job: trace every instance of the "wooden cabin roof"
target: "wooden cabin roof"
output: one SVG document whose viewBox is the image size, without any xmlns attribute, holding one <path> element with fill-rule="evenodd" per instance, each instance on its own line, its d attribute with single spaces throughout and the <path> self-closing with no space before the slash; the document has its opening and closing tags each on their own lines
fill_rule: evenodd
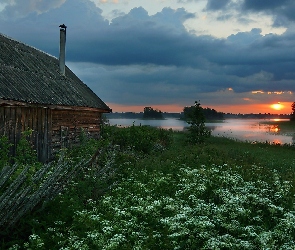
<svg viewBox="0 0 295 250">
<path fill-rule="evenodd" d="M 66 66 L 65 77 L 59 71 L 59 60 L 51 55 L 0 34 L 0 99 L 35 104 L 50 105 L 65 106 L 88 107 L 101 109 L 105 112 L 109 112 L 112 110 L 85 84 Z"/>
</svg>

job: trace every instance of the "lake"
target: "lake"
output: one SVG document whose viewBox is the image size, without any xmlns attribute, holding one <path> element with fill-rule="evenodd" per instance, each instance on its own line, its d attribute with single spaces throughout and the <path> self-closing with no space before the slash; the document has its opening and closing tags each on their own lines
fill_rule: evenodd
<svg viewBox="0 0 295 250">
<path fill-rule="evenodd" d="M 221 136 L 235 139 L 240 140 L 252 142 L 264 142 L 280 144 L 295 144 L 295 131 L 288 131 L 288 133 L 282 133 L 282 131 L 279 131 L 278 127 L 261 123 L 266 121 L 270 121 L 272 120 L 254 119 L 227 119 L 222 122 L 214 123 L 205 123 L 206 127 L 212 131 L 212 135 L 217 136 Z M 130 119 L 109 119 L 110 126 L 111 125 L 123 126 L 121 127 L 136 125 L 134 126 L 147 125 L 167 129 L 171 129 L 177 131 L 182 131 L 189 126 L 185 121 L 180 120 L 176 119 L 154 120 Z"/>
</svg>

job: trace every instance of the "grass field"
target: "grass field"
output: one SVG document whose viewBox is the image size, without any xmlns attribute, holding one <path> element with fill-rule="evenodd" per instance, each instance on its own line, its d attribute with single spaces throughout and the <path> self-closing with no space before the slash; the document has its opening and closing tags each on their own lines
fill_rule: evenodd
<svg viewBox="0 0 295 250">
<path fill-rule="evenodd" d="M 24 218 L 11 233 L 4 234 L 3 249 L 162 249 L 294 249 L 295 241 L 295 148 L 291 147 L 265 144 L 251 144 L 218 137 L 210 137 L 203 144 L 197 145 L 187 144 L 185 133 L 159 130 L 152 128 L 135 127 L 120 129 L 113 128 L 106 132 L 108 137 L 112 139 L 112 145 L 108 144 L 108 151 L 103 158 L 99 160 L 100 164 L 111 166 L 114 171 L 98 176 L 95 169 L 88 169 L 68 187 L 66 191 L 50 203 Z"/>
</svg>

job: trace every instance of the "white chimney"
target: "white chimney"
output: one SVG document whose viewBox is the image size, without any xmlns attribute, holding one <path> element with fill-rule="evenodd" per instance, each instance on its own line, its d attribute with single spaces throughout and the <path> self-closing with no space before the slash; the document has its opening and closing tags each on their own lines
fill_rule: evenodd
<svg viewBox="0 0 295 250">
<path fill-rule="evenodd" d="M 66 29 L 68 27 L 63 24 L 59 26 L 60 28 L 60 46 L 59 61 L 60 73 L 65 76 L 65 54 L 66 36 Z"/>
</svg>

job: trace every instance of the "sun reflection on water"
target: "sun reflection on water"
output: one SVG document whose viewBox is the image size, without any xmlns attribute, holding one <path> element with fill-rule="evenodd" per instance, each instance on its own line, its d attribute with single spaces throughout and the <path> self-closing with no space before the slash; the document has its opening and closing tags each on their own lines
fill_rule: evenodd
<svg viewBox="0 0 295 250">
<path fill-rule="evenodd" d="M 278 133 L 280 130 L 278 126 L 279 125 L 271 125 L 273 126 L 269 126 L 269 132 L 276 133 Z"/>
<path fill-rule="evenodd" d="M 295 140 L 290 136 L 282 134 L 280 129 L 278 125 L 272 125 L 268 124 L 263 120 L 256 120 L 248 119 L 250 120 L 245 119 L 241 120 L 233 119 L 228 119 L 222 124 L 208 124 L 212 131 L 212 134 L 216 136 L 223 136 L 235 139 L 244 140 L 250 142 L 264 142 L 277 145 L 282 144 L 292 144 Z M 282 119 L 276 119 L 281 120 Z"/>
</svg>

